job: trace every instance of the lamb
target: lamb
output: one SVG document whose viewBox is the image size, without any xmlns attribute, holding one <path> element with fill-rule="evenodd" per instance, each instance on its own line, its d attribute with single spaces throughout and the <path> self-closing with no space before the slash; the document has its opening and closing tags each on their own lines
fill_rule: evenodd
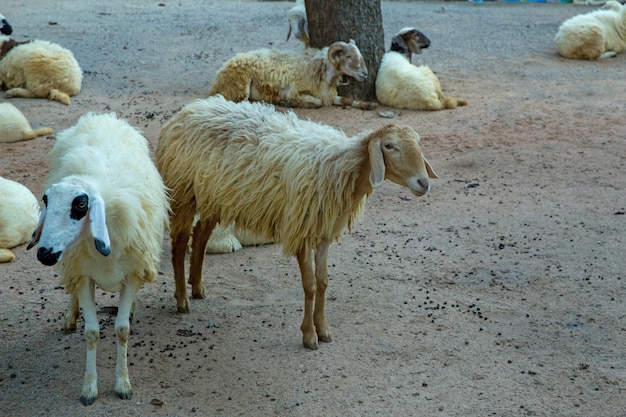
<svg viewBox="0 0 626 417">
<path fill-rule="evenodd" d="M 37 223 L 39 216 L 39 205 L 37 199 L 27 187 L 15 181 L 0 177 L 0 220 L 0 263 L 9 262 L 15 259 L 15 254 L 9 249 L 28 242 L 31 234 Z"/>
<path fill-rule="evenodd" d="M 117 344 L 116 384 L 115 389 L 121 399 L 131 399 L 132 392 L 127 365 L 127 347 L 130 328 L 129 319 L 132 313 L 135 297 L 142 285 L 154 281 L 159 264 L 163 237 L 167 227 L 169 204 L 162 180 L 149 156 L 147 141 L 140 132 L 113 114 L 99 114 L 87 113 L 80 118 L 75 126 L 59 133 L 57 140 L 50 153 L 50 168 L 40 218 L 28 248 L 38 244 L 37 259 L 46 266 L 57 265 L 61 273 L 61 283 L 72 296 L 65 318 L 65 331 L 75 330 L 80 305 L 84 318 L 84 335 L 87 347 L 86 364 L 81 400 L 84 405 L 91 405 L 98 396 L 96 362 L 96 351 L 99 338 L 99 324 L 96 311 L 95 285 L 106 291 L 120 293 L 115 329 Z"/>
<path fill-rule="evenodd" d="M 1 14 L 0 15 L 0 34 L 5 35 L 11 35 L 12 31 L 12 28 L 7 19 Z"/>
<path fill-rule="evenodd" d="M 575 59 L 598 60 L 613 57 L 622 52 L 626 49 L 626 6 L 612 0 L 606 2 L 604 8 L 572 17 L 561 24 L 554 39 L 558 53 L 565 58 Z"/>
<path fill-rule="evenodd" d="M 296 0 L 296 4 L 289 10 L 287 15 L 289 23 L 289 31 L 286 40 L 289 40 L 291 33 L 293 32 L 294 37 L 300 40 L 304 44 L 307 49 L 310 45 L 308 23 L 305 4 L 305 0 Z"/>
<path fill-rule="evenodd" d="M 27 119 L 16 107 L 9 103 L 0 103 L 0 143 L 7 143 L 33 139 L 38 136 L 55 134 L 52 128 L 45 127 L 34 130 L 31 127 Z"/>
<path fill-rule="evenodd" d="M 226 62 L 216 75 L 208 96 L 223 95 L 226 99 L 238 102 L 245 100 L 258 100 L 290 107 L 318 108 L 331 105 L 350 106 L 370 111 L 375 107 L 375 103 L 362 102 L 337 95 L 337 85 L 342 75 L 347 75 L 361 82 L 369 75 L 363 58 L 354 40 L 347 42 L 338 41 L 321 50 L 311 49 L 304 51 L 281 51 L 265 48 L 237 54 Z"/>
<path fill-rule="evenodd" d="M 189 313 L 190 306 L 186 288 L 184 267 L 187 244 L 195 214 L 199 213 L 199 221 L 194 225 L 189 280 L 194 298 L 205 298 L 202 282 L 203 249 L 216 223 L 229 224 L 234 221 L 238 226 L 281 243 L 284 255 L 296 257 L 300 268 L 305 297 L 304 316 L 301 326 L 304 347 L 318 349 L 318 341 L 331 342 L 331 333 L 324 314 L 325 294 L 328 283 L 327 256 L 330 243 L 340 239 L 343 229 L 351 230 L 359 216 L 368 196 L 387 179 L 409 188 L 415 195 L 422 196 L 430 190 L 429 178 L 438 178 L 422 153 L 418 134 L 411 127 L 389 125 L 373 132 L 366 132 L 350 138 L 337 129 L 310 121 L 299 120 L 293 112 L 282 113 L 263 103 L 235 103 L 216 96 L 187 104 L 161 128 L 156 153 L 156 165 L 171 193 L 170 233 L 172 240 L 172 259 L 176 286 L 175 295 L 178 312 Z"/>
<path fill-rule="evenodd" d="M 37 40 L 18 42 L 7 36 L 0 36 L 0 86 L 6 90 L 5 97 L 40 98 L 45 98 L 69 105 L 71 100 L 69 96 L 74 96 L 80 92 L 82 84 L 82 72 L 72 52 L 54 43 L 43 40 Z"/>
<path fill-rule="evenodd" d="M 417 67 L 411 64 L 411 53 L 421 53 L 421 49 L 430 46 L 430 40 L 415 28 L 404 28 L 392 39 L 391 50 L 383 55 L 376 80 L 376 93 L 378 101 L 382 104 L 391 107 L 416 110 L 432 110 L 453 109 L 467 104 L 466 100 L 449 97 L 444 97 L 439 80 L 429 67 L 424 65 Z"/>
</svg>

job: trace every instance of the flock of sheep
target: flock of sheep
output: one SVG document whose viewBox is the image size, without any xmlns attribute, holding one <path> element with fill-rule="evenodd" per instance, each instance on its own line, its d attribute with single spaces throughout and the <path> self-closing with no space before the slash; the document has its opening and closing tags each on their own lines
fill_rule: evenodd
<svg viewBox="0 0 626 417">
<path fill-rule="evenodd" d="M 319 50 L 310 48 L 304 1 L 298 0 L 288 14 L 291 34 L 305 43 L 304 51 L 256 50 L 234 56 L 218 71 L 208 97 L 188 104 L 161 127 L 154 163 L 150 158 L 147 141 L 141 132 L 113 114 L 84 114 L 73 127 L 58 133 L 49 157 L 51 164 L 41 205 L 27 187 L 0 177 L 0 263 L 14 260 L 11 248 L 29 241 L 28 248 L 38 246 L 36 257 L 43 264 L 60 268 L 61 282 L 71 295 L 64 323 L 64 331 L 74 331 L 82 307 L 87 356 L 81 400 L 87 406 L 98 397 L 96 359 L 100 327 L 96 316 L 95 287 L 120 294 L 115 330 L 117 342 L 116 391 L 123 400 L 133 397 L 127 366 L 127 347 L 135 296 L 144 283 L 155 280 L 164 237 L 169 227 L 178 312 L 190 312 L 187 282 L 191 284 L 192 298 L 204 298 L 202 267 L 208 246 L 226 253 L 246 243 L 281 242 L 284 255 L 297 257 L 304 293 L 304 315 L 301 326 L 303 346 L 317 350 L 319 341 L 331 342 L 331 331 L 325 317 L 325 294 L 328 284 L 327 257 L 330 244 L 352 227 L 362 211 L 368 196 L 386 179 L 403 186 L 419 197 L 426 194 L 436 173 L 422 153 L 418 134 L 411 127 L 394 125 L 349 137 L 334 127 L 298 119 L 294 112 L 277 112 L 271 104 L 297 107 L 348 106 L 370 110 L 377 104 L 337 96 L 337 83 L 344 74 L 361 81 L 368 73 L 355 41 L 337 42 Z M 18 42 L 11 38 L 12 26 L 0 15 L 0 83 L 7 97 L 41 97 L 67 104 L 82 88 L 82 72 L 72 53 L 59 45 L 41 40 Z M 384 54 L 375 84 L 378 102 L 391 107 L 426 110 L 450 109 L 467 104 L 465 100 L 444 96 L 438 79 L 428 67 L 411 65 L 411 56 L 430 46 L 430 40 L 415 28 L 404 28 L 393 38 L 390 51 Z M 604 8 L 563 22 L 555 38 L 558 52 L 565 57 L 594 60 L 613 56 L 626 48 L 626 7 L 612 0 Z M 55 133 L 49 128 L 32 129 L 25 117 L 12 104 L 0 104 L 0 142 L 12 142 Z M 189 279 L 185 278 L 185 259 L 191 245 Z M 221 241 L 206 244 L 218 235 Z"/>
</svg>

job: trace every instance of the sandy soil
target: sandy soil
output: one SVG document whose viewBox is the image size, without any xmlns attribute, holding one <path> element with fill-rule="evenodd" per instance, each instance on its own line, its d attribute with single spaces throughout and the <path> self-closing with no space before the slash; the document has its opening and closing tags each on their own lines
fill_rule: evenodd
<svg viewBox="0 0 626 417">
<path fill-rule="evenodd" d="M 112 315 L 101 312 L 101 339 L 98 356 L 100 398 L 88 409 L 79 403 L 86 351 L 81 332 L 65 336 L 60 322 L 68 299 L 54 270 L 38 263 L 33 252 L 19 246 L 16 261 L 0 267 L 0 414 L 7 416 L 133 415 L 150 416 L 233 415 L 422 416 L 626 416 L 625 192 L 626 148 L 625 54 L 602 62 L 569 61 L 556 56 L 552 40 L 561 21 L 591 8 L 566 4 L 395 2 L 382 2 L 386 40 L 403 26 L 417 26 L 434 44 L 413 62 L 427 64 L 439 75 L 445 94 L 468 99 L 468 107 L 438 112 L 398 111 L 391 121 L 373 112 L 335 108 L 296 111 L 299 116 L 342 128 L 350 134 L 392 122 L 412 125 L 424 139 L 424 151 L 440 176 L 427 197 L 413 198 L 403 188 L 387 182 L 374 194 L 356 231 L 331 248 L 327 312 L 334 340 L 312 352 L 301 347 L 302 292 L 296 260 L 283 258 L 279 246 L 248 248 L 231 255 L 208 255 L 203 272 L 208 299 L 192 301 L 192 314 L 177 314 L 167 238 L 158 280 L 140 291 L 128 348 L 134 399 L 122 401 L 114 393 L 115 341 Z M 18 39 L 35 38 L 51 40 L 73 50 L 85 73 L 83 91 L 67 106 L 39 99 L 11 99 L 36 127 L 47 125 L 59 130 L 69 127 L 86 111 L 114 111 L 144 131 L 154 150 L 160 125 L 183 105 L 205 95 L 218 67 L 234 53 L 261 47 L 300 48 L 295 41 L 286 42 L 288 2 L 224 1 L 95 1 L 3 0 L 1 12 L 9 18 Z M 53 137 L 0 146 L 0 175 L 23 183 L 41 196 Z M 97 291 L 99 307 L 116 306 L 117 296 Z"/>
</svg>

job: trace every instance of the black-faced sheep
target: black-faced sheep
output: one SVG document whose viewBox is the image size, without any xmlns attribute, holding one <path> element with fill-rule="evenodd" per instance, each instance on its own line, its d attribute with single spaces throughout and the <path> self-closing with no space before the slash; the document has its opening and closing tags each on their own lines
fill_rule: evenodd
<svg viewBox="0 0 626 417">
<path fill-rule="evenodd" d="M 292 107 L 317 108 L 330 105 L 347 106 L 370 110 L 375 107 L 375 103 L 362 102 L 337 95 L 337 85 L 343 74 L 361 81 L 369 75 L 365 62 L 355 42 L 351 39 L 348 43 L 340 41 L 320 50 L 310 49 L 304 51 L 281 51 L 266 48 L 237 54 L 226 62 L 216 75 L 209 92 L 209 97 L 219 94 L 232 101 L 257 100 Z"/>
<path fill-rule="evenodd" d="M 15 259 L 15 255 L 9 249 L 28 242 L 33 230 L 37 224 L 39 216 L 39 205 L 37 199 L 27 187 L 17 182 L 4 178 L 0 177 L 0 263 L 9 262 Z"/>
<path fill-rule="evenodd" d="M 61 282 L 72 296 L 65 320 L 65 330 L 75 330 L 79 304 L 83 311 L 84 332 L 87 348 L 86 370 L 81 396 L 82 404 L 91 405 L 98 395 L 96 364 L 96 351 L 99 338 L 99 324 L 96 311 L 95 285 L 106 291 L 120 293 L 115 329 L 117 344 L 116 385 L 115 390 L 122 399 L 131 399 L 132 393 L 127 366 L 127 349 L 130 327 L 129 320 L 137 293 L 144 283 L 153 281 L 159 264 L 163 239 L 167 224 L 169 207 L 164 185 L 149 155 L 147 142 L 140 132 L 112 113 L 99 115 L 88 113 L 80 118 L 75 126 L 59 133 L 55 144 L 50 153 L 50 169 L 43 199 L 44 205 L 29 248 L 38 243 L 37 259 L 45 265 L 57 265 L 61 273 Z"/>
<path fill-rule="evenodd" d="M 54 130 L 50 128 L 46 127 L 33 130 L 25 116 L 14 106 L 9 103 L 0 103 L 0 143 L 7 143 L 33 139 L 38 136 L 54 134 Z"/>
<path fill-rule="evenodd" d="M 572 17 L 561 24 L 554 40 L 559 54 L 566 58 L 576 59 L 597 60 L 615 56 L 626 49 L 626 6 L 616 1 L 611 0 L 605 3 L 604 8 Z"/>
<path fill-rule="evenodd" d="M 296 4 L 288 11 L 287 15 L 289 23 L 289 31 L 286 39 L 289 40 L 291 34 L 293 33 L 294 37 L 300 40 L 305 45 L 305 49 L 309 47 L 310 43 L 308 23 L 305 4 L 304 0 L 296 0 Z"/>
<path fill-rule="evenodd" d="M 11 35 L 12 33 L 12 28 L 7 19 L 1 14 L 0 15 L 0 34 L 5 35 Z"/>
<path fill-rule="evenodd" d="M 368 195 L 386 179 L 406 187 L 419 197 L 430 190 L 429 178 L 437 177 L 422 153 L 418 134 L 411 127 L 391 125 L 350 138 L 337 129 L 309 121 L 299 120 L 293 112 L 281 113 L 264 103 L 234 102 L 217 96 L 187 104 L 162 127 L 156 152 L 156 163 L 171 194 L 172 211 L 170 225 L 172 244 L 172 259 L 176 286 L 175 295 L 178 312 L 190 312 L 185 279 L 185 255 L 195 213 L 201 218 L 194 226 L 189 278 L 193 298 L 204 298 L 202 279 L 203 250 L 214 226 L 219 222 L 229 224 L 233 222 L 243 228 L 281 243 L 285 256 L 296 256 L 301 271 L 304 294 L 304 316 L 301 326 L 304 347 L 312 349 L 318 348 L 318 341 L 331 342 L 331 333 L 324 314 L 325 292 L 328 284 L 327 259 L 329 244 L 339 239 L 346 228 L 351 229 L 361 212 Z"/>
<path fill-rule="evenodd" d="M 439 80 L 429 67 L 424 65 L 417 67 L 411 63 L 412 53 L 421 53 L 421 49 L 430 47 L 430 40 L 415 28 L 404 28 L 392 39 L 391 50 L 384 54 L 377 74 L 376 85 L 376 93 L 378 101 L 385 106 L 416 110 L 435 110 L 452 109 L 467 104 L 466 100 L 443 96 Z"/>
<path fill-rule="evenodd" d="M 18 42 L 6 36 L 0 36 L 0 86 L 5 92 L 6 97 L 38 98 L 46 98 L 68 105 L 71 101 L 70 97 L 80 93 L 82 82 L 82 72 L 72 52 L 57 44 L 42 40 L 37 40 Z"/>
</svg>

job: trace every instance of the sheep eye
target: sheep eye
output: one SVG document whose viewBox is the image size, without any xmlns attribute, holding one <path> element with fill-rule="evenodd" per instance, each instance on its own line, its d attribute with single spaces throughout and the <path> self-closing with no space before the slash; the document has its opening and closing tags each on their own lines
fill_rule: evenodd
<svg viewBox="0 0 626 417">
<path fill-rule="evenodd" d="M 384 144 L 385 149 L 389 150 L 393 150 L 395 149 L 393 145 L 394 144 L 389 143 L 385 143 L 387 144 Z"/>
<path fill-rule="evenodd" d="M 84 217 L 87 213 L 88 209 L 88 196 L 84 194 L 73 199 L 72 204 L 70 216 L 72 219 L 79 220 Z"/>
</svg>

